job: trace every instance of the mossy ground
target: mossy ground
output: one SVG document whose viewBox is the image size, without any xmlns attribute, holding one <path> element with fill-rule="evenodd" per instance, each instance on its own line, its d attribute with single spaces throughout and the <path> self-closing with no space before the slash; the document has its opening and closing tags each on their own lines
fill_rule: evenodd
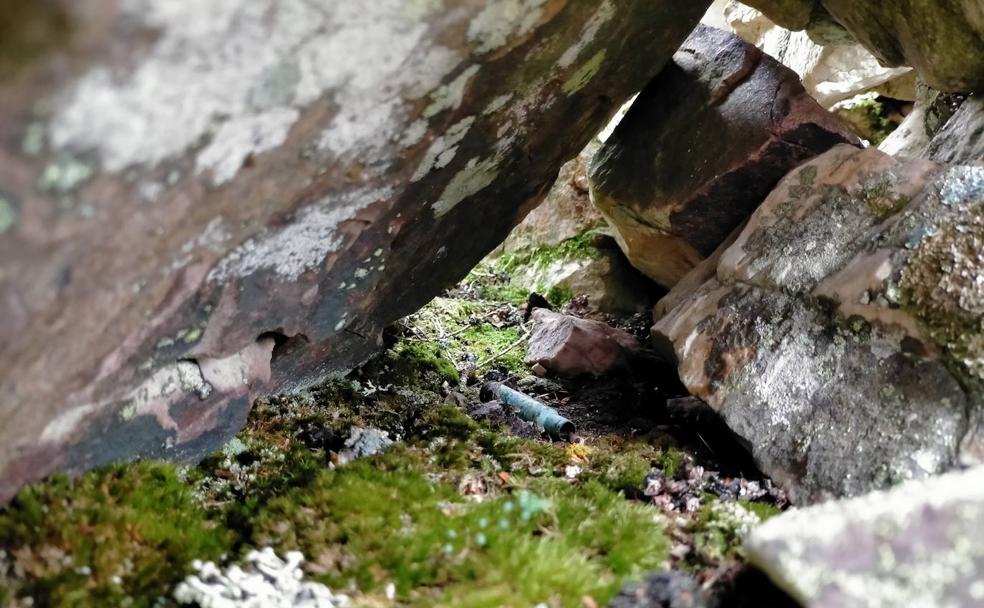
<svg viewBox="0 0 984 608">
<path fill-rule="evenodd" d="M 680 538 L 719 534 L 726 546 L 713 560 L 738 560 L 729 523 L 693 515 L 670 519 L 643 494 L 643 479 L 655 468 L 670 478 L 682 474 L 687 457 L 659 433 L 642 435 L 610 420 L 625 407 L 620 393 L 573 386 L 565 390 L 599 396 L 585 406 L 558 405 L 584 429 L 579 443 L 554 443 L 541 436 L 516 436 L 508 424 L 469 417 L 465 403 L 477 404 L 481 379 L 531 381 L 528 391 L 538 390 L 522 363 L 527 331 L 519 306 L 487 297 L 488 279 L 471 279 L 397 325 L 390 335 L 390 348 L 362 368 L 303 394 L 257 400 L 245 429 L 218 452 L 194 468 L 162 463 L 121 464 L 93 471 L 73 482 L 58 477 L 27 488 L 0 514 L 0 605 L 33 606 L 170 606 L 170 592 L 187 573 L 193 558 L 234 562 L 252 547 L 273 546 L 280 552 L 297 548 L 307 556 L 307 575 L 354 596 L 357 605 L 458 606 L 561 606 L 604 605 L 625 582 L 679 563 L 669 550 Z M 396 442 L 382 453 L 345 464 L 342 458 L 352 428 L 379 428 Z M 396 587 L 395 602 L 384 599 L 388 585 Z M 648 384 L 638 394 L 655 394 Z"/>
</svg>

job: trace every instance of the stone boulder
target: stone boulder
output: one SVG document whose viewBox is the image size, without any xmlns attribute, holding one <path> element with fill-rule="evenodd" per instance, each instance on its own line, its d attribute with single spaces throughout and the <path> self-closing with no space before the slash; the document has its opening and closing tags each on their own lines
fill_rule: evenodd
<svg viewBox="0 0 984 608">
<path fill-rule="evenodd" d="M 541 204 L 513 229 L 508 238 L 490 256 L 500 260 L 509 255 L 518 262 L 510 273 L 511 285 L 550 296 L 555 305 L 573 296 L 586 296 L 589 310 L 620 315 L 642 312 L 652 304 L 652 283 L 630 265 L 612 238 L 606 235 L 607 226 L 600 213 L 590 200 L 587 171 L 590 159 L 602 143 L 596 138 L 577 156 L 562 167 L 557 180 Z"/>
<path fill-rule="evenodd" d="M 959 464 L 980 462 L 984 454 L 980 423 L 984 402 L 984 185 L 984 167 L 948 167 L 926 160 L 899 161 L 877 150 L 839 146 L 791 173 L 758 209 L 732 246 L 722 253 L 714 276 L 700 286 L 687 285 L 687 293 L 669 294 L 676 305 L 654 326 L 654 336 L 677 355 L 682 381 L 692 393 L 709 403 L 750 447 L 762 470 L 784 486 L 798 503 L 863 493 L 908 479 L 938 474 Z"/>
<path fill-rule="evenodd" d="M 702 25 L 686 41 L 670 65 L 644 89 L 618 127 L 592 160 L 589 174 L 592 198 L 612 227 L 625 254 L 637 269 L 664 286 L 672 286 L 712 251 L 756 208 L 778 181 L 796 165 L 842 142 L 857 142 L 857 138 L 806 94 L 796 75 L 737 36 Z"/>
<path fill-rule="evenodd" d="M 533 311 L 535 327 L 530 338 L 525 361 L 527 365 L 533 366 L 538 364 L 547 370 L 562 376 L 573 377 L 584 375 L 599 377 L 616 372 L 628 371 L 641 349 L 639 341 L 632 335 L 602 322 L 555 313 L 543 308 Z"/>
<path fill-rule="evenodd" d="M 910 481 L 893 490 L 786 512 L 755 529 L 744 543 L 748 557 L 805 608 L 854 608 L 935 607 L 969 608 L 984 605 L 984 534 L 980 525 L 984 518 L 984 468 L 978 467 L 928 480 Z"/>
<path fill-rule="evenodd" d="M 913 100 L 915 95 L 915 80 L 910 67 L 883 67 L 872 53 L 856 42 L 823 45 L 818 43 L 805 31 L 795 31 L 779 26 L 759 11 L 733 1 L 722 7 L 722 17 L 737 34 L 798 74 L 807 92 L 825 108 L 829 109 L 836 103 L 873 90 L 890 91 L 893 98 Z"/>
<path fill-rule="evenodd" d="M 916 68 L 921 78 L 934 88 L 950 92 L 970 92 L 984 90 L 984 10 L 979 2 L 957 0 L 746 0 L 745 3 L 762 11 L 777 23 L 790 29 L 806 29 L 832 17 L 878 58 L 883 65 L 891 67 L 907 65 Z"/>
<path fill-rule="evenodd" d="M 537 248 L 558 246 L 565 241 L 576 238 L 591 230 L 605 225 L 604 219 L 590 200 L 588 184 L 588 164 L 601 143 L 594 138 L 589 145 L 560 169 L 557 180 L 540 205 L 531 211 L 522 222 L 515 227 L 504 242 L 495 250 L 494 255 L 515 253 Z"/>
<path fill-rule="evenodd" d="M 906 116 L 904 121 L 882 142 L 877 146 L 881 151 L 904 158 L 929 158 L 951 162 L 969 162 L 973 155 L 960 152 L 965 147 L 958 141 L 953 142 L 958 147 L 946 151 L 950 158 L 930 157 L 930 143 L 962 106 L 967 99 L 966 95 L 942 93 L 931 89 L 920 83 L 917 89 L 916 100 L 911 112 Z M 972 135 L 968 140 L 973 141 Z"/>
<path fill-rule="evenodd" d="M 4 23 L 0 69 L 0 409 L 0 502 L 23 484 L 57 470 L 76 472 L 108 461 L 138 456 L 193 460 L 210 451 L 241 427 L 256 394 L 297 390 L 365 359 L 378 345 L 382 327 L 422 305 L 473 267 L 542 199 L 563 163 L 577 154 L 627 98 L 662 68 L 711 3 L 628 0 L 457 2 L 244 0 L 56 0 L 26 4 L 13 24 Z"/>
<path fill-rule="evenodd" d="M 553 305 L 560 306 L 577 296 L 587 310 L 622 316 L 645 312 L 658 296 L 659 289 L 629 263 L 613 238 L 600 233 L 587 233 L 574 240 L 565 241 L 555 248 L 536 248 L 517 252 L 514 259 L 530 261 L 517 267 L 510 272 L 510 284 L 545 296 Z"/>
<path fill-rule="evenodd" d="M 965 100 L 928 143 L 926 153 L 930 159 L 952 163 L 984 163 L 984 99 L 972 97 Z"/>
</svg>

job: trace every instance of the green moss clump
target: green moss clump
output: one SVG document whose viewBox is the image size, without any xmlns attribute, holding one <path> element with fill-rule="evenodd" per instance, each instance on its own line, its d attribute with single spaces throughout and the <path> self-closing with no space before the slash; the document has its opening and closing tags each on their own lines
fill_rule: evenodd
<svg viewBox="0 0 984 608">
<path fill-rule="evenodd" d="M 545 296 L 549 303 L 555 307 L 560 308 L 574 297 L 573 291 L 565 285 L 558 284 L 550 288 L 547 292 Z"/>
<path fill-rule="evenodd" d="M 750 503 L 733 501 L 731 502 L 712 502 L 702 507 L 692 525 L 694 536 L 694 543 L 698 553 L 705 561 L 712 563 L 728 559 L 734 559 L 742 556 L 742 542 L 747 533 L 762 521 L 757 512 L 762 511 L 769 515 L 769 509 L 756 508 L 750 511 L 745 505 Z"/>
<path fill-rule="evenodd" d="M 523 344 L 519 344 L 521 337 L 519 329 L 513 327 L 497 328 L 488 323 L 466 329 L 461 335 L 461 339 L 473 353 L 477 356 L 480 363 L 496 358 L 487 365 L 498 366 L 515 373 L 526 373 L 526 368 L 524 362 L 525 349 Z"/>
<path fill-rule="evenodd" d="M 398 368 L 398 372 L 403 377 L 417 373 L 422 369 L 429 369 L 437 373 L 452 386 L 458 385 L 460 379 L 459 372 L 453 363 L 446 357 L 438 344 L 429 342 L 421 343 L 405 343 L 399 347 L 397 352 L 398 358 L 393 362 Z"/>
<path fill-rule="evenodd" d="M 168 597 L 174 585 L 185 577 L 193 559 L 218 559 L 231 548 L 231 533 L 218 527 L 195 499 L 189 486 L 180 480 L 173 465 L 147 462 L 109 467 L 93 471 L 74 482 L 59 476 L 23 489 L 9 506 L 0 511 L 0 540 L 12 563 L 11 575 L 0 581 L 10 597 L 31 598 L 37 606 L 154 606 L 160 597 Z"/>
<path fill-rule="evenodd" d="M 528 478 L 510 494 L 480 502 L 464 501 L 453 484 L 433 482 L 426 469 L 391 468 L 392 458 L 384 455 L 321 474 L 312 486 L 275 500 L 256 521 L 257 542 L 274 544 L 284 550 L 297 547 L 309 557 L 309 572 L 330 585 L 344 587 L 353 582 L 362 592 L 376 592 L 389 582 L 394 583 L 401 601 L 423 606 L 467 606 L 535 605 L 541 601 L 574 606 L 586 595 L 603 604 L 615 593 L 625 579 L 664 565 L 668 544 L 649 507 L 629 501 L 594 481 L 578 486 L 553 477 Z"/>
<path fill-rule="evenodd" d="M 510 282 L 500 283 L 483 282 L 479 284 L 478 294 L 481 299 L 494 302 L 503 302 L 519 306 L 528 300 L 530 294 L 529 290 L 515 285 Z"/>
<path fill-rule="evenodd" d="M 883 99 L 873 94 L 867 94 L 856 99 L 842 102 L 835 108 L 835 113 L 849 125 L 856 134 L 870 142 L 872 146 L 877 146 L 885 140 L 899 126 L 903 119 L 902 115 L 898 112 L 893 110 Z"/>
<path fill-rule="evenodd" d="M 738 500 L 737 503 L 750 512 L 757 516 L 760 522 L 764 522 L 771 518 L 781 514 L 782 510 L 774 504 L 761 502 L 757 502 L 745 500 Z"/>
<path fill-rule="evenodd" d="M 541 246 L 511 254 L 502 255 L 495 260 L 495 268 L 501 272 L 511 274 L 524 267 L 536 266 L 544 268 L 552 263 L 560 260 L 575 259 L 593 259 L 601 256 L 596 244 L 599 233 L 595 230 L 590 230 L 553 246 Z"/>
</svg>

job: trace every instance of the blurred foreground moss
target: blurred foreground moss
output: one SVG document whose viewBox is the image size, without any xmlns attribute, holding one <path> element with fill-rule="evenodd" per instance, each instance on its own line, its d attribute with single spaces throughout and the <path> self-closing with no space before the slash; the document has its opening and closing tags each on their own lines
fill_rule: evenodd
<svg viewBox="0 0 984 608">
<path fill-rule="evenodd" d="M 213 522 L 195 500 L 191 488 L 179 478 L 173 466 L 154 462 L 113 466 L 88 473 L 74 482 L 59 476 L 23 489 L 9 506 L 0 511 L 0 546 L 6 555 L 6 568 L 0 568 L 0 585 L 8 595 L 5 601 L 15 605 L 17 598 L 32 598 L 34 606 L 161 606 L 175 584 L 184 577 L 193 559 L 217 559 L 231 547 L 232 533 Z"/>
</svg>

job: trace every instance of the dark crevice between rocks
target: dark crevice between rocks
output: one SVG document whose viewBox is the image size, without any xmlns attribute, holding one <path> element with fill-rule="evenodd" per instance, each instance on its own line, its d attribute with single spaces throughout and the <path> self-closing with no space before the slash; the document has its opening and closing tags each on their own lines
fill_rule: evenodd
<svg viewBox="0 0 984 608">
<path fill-rule="evenodd" d="M 271 365 L 274 365 L 277 361 L 283 357 L 292 355 L 303 349 L 310 344 L 310 340 L 305 334 L 301 333 L 289 336 L 281 329 L 261 333 L 257 338 L 258 342 L 269 338 L 274 340 L 274 345 L 271 358 Z"/>
</svg>

